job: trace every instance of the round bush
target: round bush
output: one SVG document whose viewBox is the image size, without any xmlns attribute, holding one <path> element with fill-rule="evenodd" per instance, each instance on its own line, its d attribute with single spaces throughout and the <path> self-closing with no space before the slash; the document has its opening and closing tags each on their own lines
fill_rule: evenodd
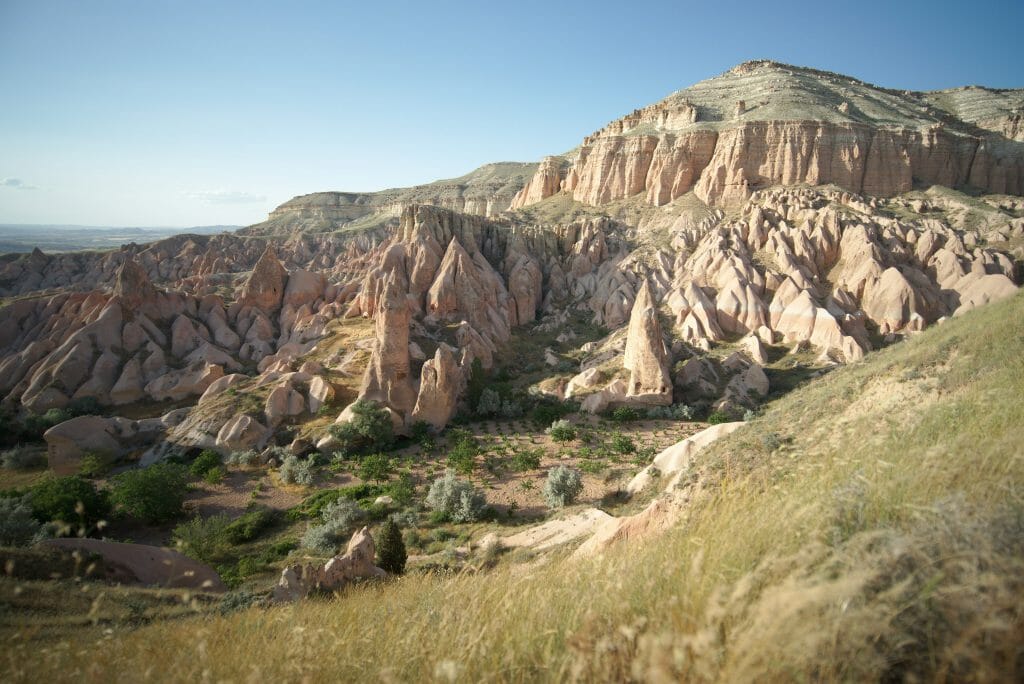
<svg viewBox="0 0 1024 684">
<path fill-rule="evenodd" d="M 192 463 L 189 468 L 190 474 L 196 477 L 204 477 L 210 470 L 220 467 L 222 463 L 220 454 L 212 450 L 203 450 L 199 455 Z"/>
<path fill-rule="evenodd" d="M 471 483 L 457 479 L 455 471 L 449 470 L 444 475 L 433 482 L 427 495 L 426 500 L 427 505 L 436 513 L 453 522 L 472 522 L 478 520 L 483 512 L 486 502 L 484 495 L 473 487 Z"/>
<path fill-rule="evenodd" d="M 114 486 L 111 496 L 112 501 L 122 510 L 129 515 L 150 524 L 158 524 L 170 521 L 180 514 L 188 489 L 187 472 L 184 466 L 177 464 L 162 462 L 147 467 L 122 473 L 113 478 Z"/>
<path fill-rule="evenodd" d="M 288 455 L 284 459 L 278 471 L 282 482 L 286 484 L 311 485 L 314 478 L 313 467 L 314 463 L 312 458 L 306 460 L 302 460 L 293 455 Z"/>
<path fill-rule="evenodd" d="M 30 500 L 34 517 L 41 522 L 62 522 L 70 525 L 77 524 L 89 528 L 110 514 L 110 502 L 105 492 L 99 490 L 90 482 L 78 476 L 68 476 L 49 479 L 30 489 Z"/>
<path fill-rule="evenodd" d="M 562 466 L 557 466 L 549 471 L 543 490 L 544 499 L 552 508 L 561 508 L 574 502 L 583 489 L 581 473 L 577 470 Z"/>
</svg>

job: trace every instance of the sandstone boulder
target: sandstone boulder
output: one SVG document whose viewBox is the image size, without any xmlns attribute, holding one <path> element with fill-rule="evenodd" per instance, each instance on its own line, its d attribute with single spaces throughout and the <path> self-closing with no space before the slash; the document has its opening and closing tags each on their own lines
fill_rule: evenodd
<svg viewBox="0 0 1024 684">
<path fill-rule="evenodd" d="M 383 577 L 388 574 L 374 564 L 375 552 L 374 541 L 367 528 L 364 527 L 353 535 L 344 553 L 334 557 L 321 566 L 310 564 L 305 565 L 297 564 L 286 567 L 273 591 L 273 600 L 279 603 L 296 601 L 303 598 L 313 591 L 337 591 L 355 580 L 367 578 Z"/>
<path fill-rule="evenodd" d="M 183 588 L 209 592 L 223 592 L 227 589 L 216 572 L 210 567 L 173 550 L 159 547 L 84 538 L 80 539 L 64 538 L 43 541 L 40 545 L 59 549 L 78 550 L 101 556 L 106 563 L 124 571 L 142 585 L 167 588 Z"/>
</svg>

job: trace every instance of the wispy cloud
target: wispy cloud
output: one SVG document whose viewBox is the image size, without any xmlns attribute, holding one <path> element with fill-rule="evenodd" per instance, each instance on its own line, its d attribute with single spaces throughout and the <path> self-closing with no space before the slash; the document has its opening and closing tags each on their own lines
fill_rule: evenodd
<svg viewBox="0 0 1024 684">
<path fill-rule="evenodd" d="M 8 177 L 0 181 L 0 187 L 10 188 L 16 190 L 37 190 L 36 186 L 25 183 L 22 179 L 14 177 Z"/>
<path fill-rule="evenodd" d="M 193 191 L 186 191 L 183 193 L 186 197 L 208 203 L 217 204 L 241 204 L 262 202 L 266 200 L 265 195 L 241 191 L 227 190 L 219 189 L 217 190 Z"/>
</svg>

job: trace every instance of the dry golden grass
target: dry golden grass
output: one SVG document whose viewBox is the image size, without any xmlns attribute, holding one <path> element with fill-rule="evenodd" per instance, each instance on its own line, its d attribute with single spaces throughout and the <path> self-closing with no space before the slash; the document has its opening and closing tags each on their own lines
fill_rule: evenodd
<svg viewBox="0 0 1024 684">
<path fill-rule="evenodd" d="M 1024 401 L 1024 295 L 955 320 L 809 384 L 774 404 L 767 413 L 704 452 L 683 485 L 690 489 L 691 509 L 675 529 L 642 547 L 619 546 L 589 561 L 557 556 L 527 569 L 505 564 L 488 573 L 416 576 L 353 588 L 334 599 L 152 624 L 84 650 L 59 640 L 32 653 L 8 648 L 0 658 L 8 681 L 84 680 L 267 681 L 516 681 L 567 680 L 727 681 L 1018 680 L 1024 675 Z"/>
</svg>

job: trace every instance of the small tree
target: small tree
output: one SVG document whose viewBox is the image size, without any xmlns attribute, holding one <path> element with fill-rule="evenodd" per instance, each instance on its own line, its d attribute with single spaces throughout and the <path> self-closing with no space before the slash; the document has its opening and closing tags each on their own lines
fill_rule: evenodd
<svg viewBox="0 0 1024 684">
<path fill-rule="evenodd" d="M 172 520 L 180 514 L 188 490 L 187 469 L 182 465 L 162 462 L 147 467 L 122 473 L 114 477 L 114 486 L 111 497 L 116 505 L 131 516 L 150 524 L 158 524 Z"/>
<path fill-rule="evenodd" d="M 553 508 L 560 508 L 573 503 L 581 492 L 583 487 L 580 471 L 563 466 L 557 466 L 549 471 L 543 490 L 545 501 Z"/>
<path fill-rule="evenodd" d="M 352 407 L 353 418 L 349 422 L 332 425 L 329 429 L 330 434 L 340 443 L 340 450 L 350 456 L 385 450 L 391 447 L 394 437 L 391 417 L 387 410 L 370 401 L 358 400 Z"/>
<path fill-rule="evenodd" d="M 378 535 L 376 543 L 377 553 L 377 563 L 379 567 L 392 574 L 399 575 L 404 573 L 407 556 L 405 545 L 399 527 L 390 517 L 384 522 Z"/>
<path fill-rule="evenodd" d="M 576 430 L 568 420 L 561 419 L 553 422 L 549 428 L 545 431 L 553 440 L 559 442 L 570 441 L 576 438 Z"/>
<path fill-rule="evenodd" d="M 374 454 L 364 458 L 359 465 L 359 477 L 365 481 L 385 482 L 389 478 L 393 471 L 392 462 L 390 458 L 383 454 Z"/>
</svg>

